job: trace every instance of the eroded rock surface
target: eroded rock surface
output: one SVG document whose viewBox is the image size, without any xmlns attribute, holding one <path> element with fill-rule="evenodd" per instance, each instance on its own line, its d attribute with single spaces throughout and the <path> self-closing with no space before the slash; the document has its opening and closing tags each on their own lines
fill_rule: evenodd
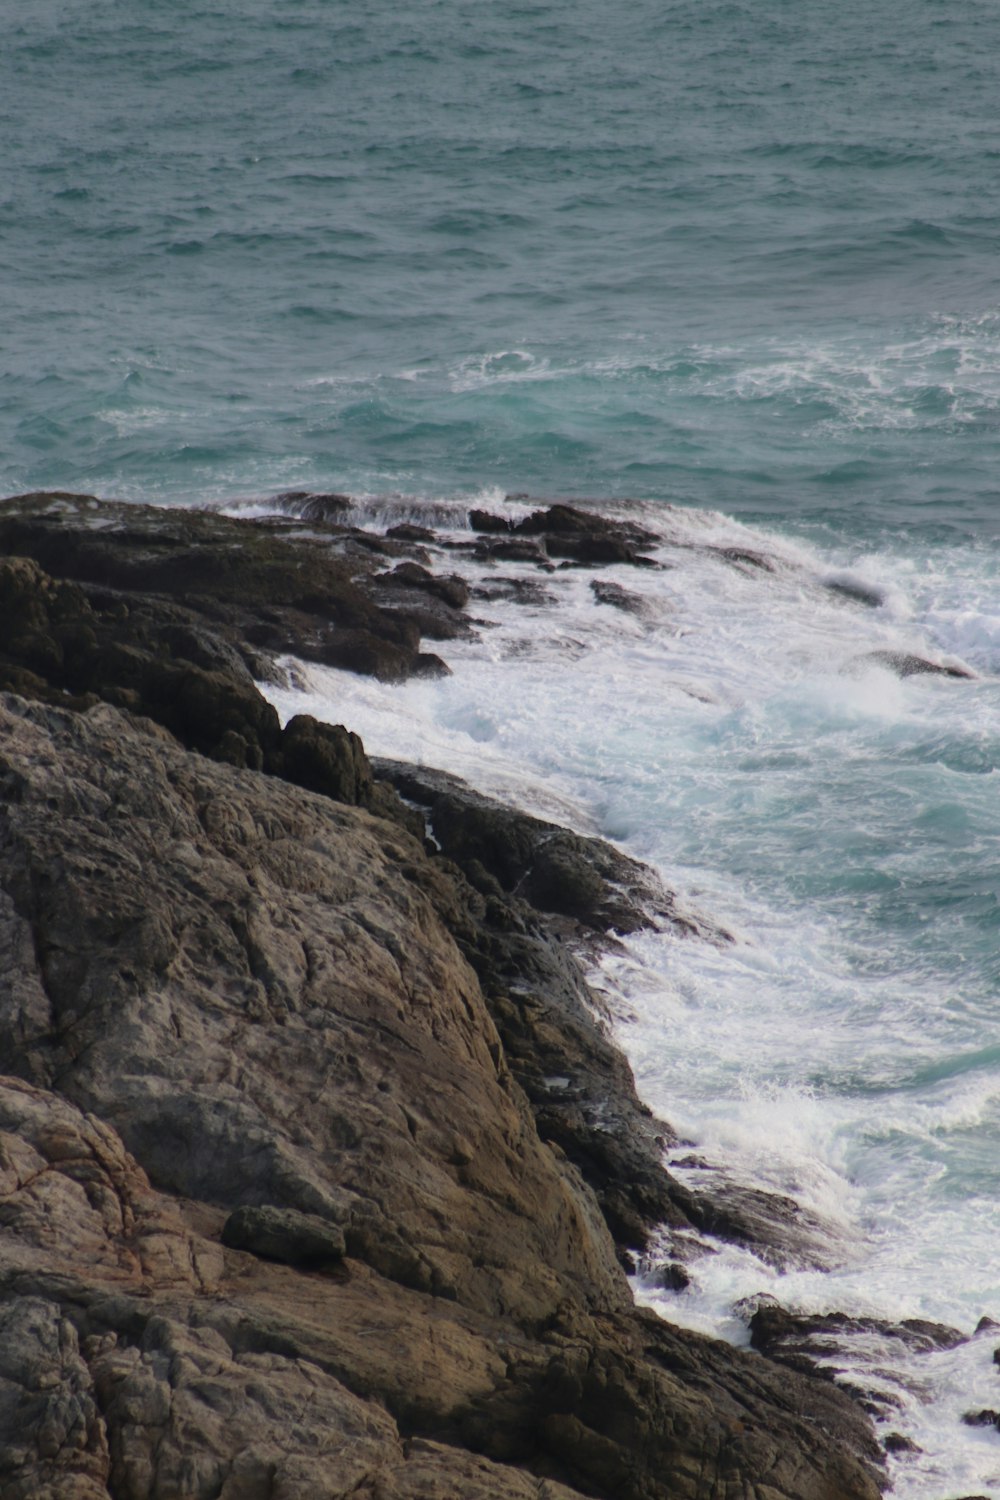
<svg viewBox="0 0 1000 1500">
<path fill-rule="evenodd" d="M 206 761 L 101 704 L 82 714 L 5 696 L 0 706 L 4 808 L 0 832 L 4 952 L 0 1028 L 8 1079 L 0 1088 L 5 1197 L 0 1242 L 0 1316 L 18 1319 L 10 1347 L 27 1351 L 3 1372 L 5 1399 L 19 1413 L 17 1443 L 3 1450 L 10 1495 L 218 1496 L 526 1496 L 707 1497 L 727 1485 L 758 1484 L 761 1496 L 874 1497 L 870 1439 L 853 1406 L 836 1391 L 633 1311 L 603 1216 L 575 1167 L 541 1140 L 473 974 L 438 917 L 419 873 L 432 859 L 401 827 L 260 774 Z M 343 1231 L 347 1257 L 314 1270 L 223 1245 L 223 1224 L 243 1204 L 311 1215 Z"/>
<path fill-rule="evenodd" d="M 378 537 L 350 527 L 346 497 L 290 494 L 279 505 L 296 519 L 261 525 L 59 495 L 0 504 L 0 547 L 27 555 L 0 558 L 0 713 L 0 1259 L 0 1493 L 12 1500 L 347 1500 L 613 1500 L 875 1500 L 878 1453 L 862 1415 L 834 1386 L 680 1329 L 633 1308 L 620 1264 L 660 1226 L 767 1237 L 767 1194 L 748 1212 L 675 1183 L 662 1164 L 672 1133 L 638 1101 L 627 1064 L 610 1039 L 573 949 L 652 919 L 698 940 L 725 941 L 609 846 L 497 806 L 452 779 L 393 768 L 404 802 L 347 729 L 300 716 L 282 728 L 252 679 L 276 671 L 276 651 L 348 664 L 419 663 L 421 634 L 464 632 L 464 584 L 429 573 L 424 528 Z M 583 567 L 626 545 L 645 562 L 649 535 L 554 506 L 486 538 Z"/>
<path fill-rule="evenodd" d="M 0 502 L 0 551 L 35 559 L 47 573 L 83 588 L 96 614 L 130 620 L 133 630 L 155 636 L 164 622 L 189 636 L 208 630 L 229 645 L 259 676 L 266 656 L 284 652 L 391 681 L 447 671 L 437 654 L 421 651 L 421 622 L 400 600 L 394 608 L 382 608 L 365 582 L 391 556 L 409 552 L 405 544 L 367 537 L 329 517 L 341 514 L 336 506 L 320 515 L 301 502 L 311 519 L 241 520 L 210 512 L 192 512 L 99 501 L 95 497 L 44 492 Z"/>
</svg>

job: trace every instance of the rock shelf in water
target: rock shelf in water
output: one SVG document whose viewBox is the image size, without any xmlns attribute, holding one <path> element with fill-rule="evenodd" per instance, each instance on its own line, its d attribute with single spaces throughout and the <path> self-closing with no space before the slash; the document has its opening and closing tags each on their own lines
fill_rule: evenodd
<svg viewBox="0 0 1000 1500">
<path fill-rule="evenodd" d="M 880 1454 L 864 1413 L 830 1382 L 673 1326 L 633 1306 L 623 1268 L 666 1225 L 686 1236 L 711 1227 L 752 1244 L 798 1232 L 784 1209 L 741 1216 L 733 1204 L 682 1188 L 662 1166 L 673 1133 L 639 1103 L 626 1061 L 610 1040 L 574 949 L 648 920 L 671 925 L 689 941 L 726 941 L 611 847 L 492 804 L 452 778 L 368 760 L 357 736 L 300 715 L 283 728 L 255 685 L 285 652 L 391 678 L 428 670 L 427 618 L 468 620 L 463 589 L 432 571 L 427 537 L 374 535 L 350 526 L 341 496 L 299 518 L 254 522 L 64 496 L 31 496 L 0 504 L 0 932 L 5 950 L 0 987 L 0 1491 L 11 1500 L 147 1500 L 154 1496 L 391 1500 L 704 1500 L 724 1494 L 766 1500 L 875 1500 Z M 546 523 L 572 542 L 559 562 L 590 567 L 594 550 L 632 547 L 643 564 L 647 539 L 559 517 L 527 529 L 546 546 Z"/>
</svg>

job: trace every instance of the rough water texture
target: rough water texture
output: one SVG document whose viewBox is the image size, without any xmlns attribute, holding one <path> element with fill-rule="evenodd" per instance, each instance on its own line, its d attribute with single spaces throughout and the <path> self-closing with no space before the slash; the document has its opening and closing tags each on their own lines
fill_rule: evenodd
<svg viewBox="0 0 1000 1500">
<path fill-rule="evenodd" d="M 41 0 L 11 22 L 0 90 L 6 169 L 0 216 L 7 252 L 2 492 L 61 486 L 145 499 L 255 496 L 295 487 L 438 497 L 492 486 L 541 494 L 642 495 L 868 536 L 917 524 L 940 538 L 995 535 L 998 188 L 991 128 L 999 19 L 986 0 L 944 9 L 933 0 L 878 6 L 641 2 L 609 13 L 597 0 L 496 8 L 471 18 L 462 4 L 345 6 L 197 3 L 177 12 L 109 0 L 83 8 Z"/>
<path fill-rule="evenodd" d="M 0 1248 L 0 1317 L 3 1321 L 0 1471 L 11 1500 L 91 1496 L 290 1497 L 604 1496 L 704 1500 L 725 1488 L 774 1500 L 876 1500 L 878 1448 L 858 1407 L 828 1383 L 677 1328 L 634 1306 L 599 1201 L 517 1081 L 479 981 L 449 931 L 459 927 L 496 959 L 491 923 L 545 944 L 545 920 L 496 894 L 490 914 L 448 859 L 406 830 L 410 814 L 385 791 L 386 818 L 270 776 L 188 750 L 161 724 L 101 701 L 56 708 L 54 686 L 35 674 L 33 699 L 3 695 L 1 1043 L 9 1076 L 0 1085 L 5 1200 Z M 70 608 L 85 608 L 85 592 L 11 558 L 34 668 L 48 628 L 53 671 L 73 673 L 54 647 Z M 581 1004 L 568 1035 L 591 1029 L 606 1104 L 641 1117 L 627 1069 Z M 104 625 L 157 610 L 155 596 L 90 585 Z M 519 991 L 547 1016 L 533 1023 L 557 1045 L 560 998 L 522 968 Z M 607 1135 L 607 1123 L 578 1121 L 575 1142 Z M 585 996 L 584 979 L 567 951 L 562 970 Z M 149 545 L 138 510 L 135 552 Z M 495 963 L 493 1003 L 504 995 Z"/>
<path fill-rule="evenodd" d="M 378 547 L 339 559 L 367 579 L 363 601 L 336 568 L 306 569 L 340 598 L 339 619 L 322 623 L 309 590 L 284 595 L 245 639 L 252 565 L 132 617 L 126 638 L 111 644 L 108 600 L 48 594 L 44 609 L 68 612 L 43 643 L 19 617 L 7 686 L 57 701 L 78 668 L 80 706 L 108 691 L 125 711 L 143 696 L 185 744 L 387 811 L 360 748 L 438 768 L 577 837 L 610 839 L 673 892 L 678 909 L 735 941 L 673 945 L 670 933 L 639 929 L 591 967 L 650 1108 L 674 1122 L 670 1174 L 694 1195 L 723 1178 L 775 1195 L 824 1224 L 824 1270 L 773 1264 L 729 1245 L 672 1288 L 636 1287 L 671 1316 L 744 1343 L 759 1294 L 807 1319 L 844 1316 L 830 1362 L 878 1398 L 899 1500 L 1000 1493 L 997 1429 L 963 1419 L 998 1408 L 988 1317 L 1000 1318 L 995 1222 L 1000 1093 L 996 1044 L 1000 622 L 996 476 L 1000 462 L 1000 194 L 994 128 L 1000 13 L 986 0 L 824 4 L 554 0 L 477 10 L 461 4 L 343 4 L 36 0 L 10 20 L 0 61 L 5 360 L 0 377 L 0 492 L 64 489 L 171 507 L 211 503 L 275 517 L 275 544 L 317 521 L 376 529 Z M 656 571 L 568 534 L 521 531 L 534 509 L 591 494 L 604 514 L 659 535 Z M 917 1319 L 961 1329 L 963 1345 L 919 1352 L 877 1331 Z M 250 691 L 272 649 L 294 653 L 297 687 L 266 685 L 285 726 Z M 34 583 L 9 579 L 8 622 Z"/>
</svg>

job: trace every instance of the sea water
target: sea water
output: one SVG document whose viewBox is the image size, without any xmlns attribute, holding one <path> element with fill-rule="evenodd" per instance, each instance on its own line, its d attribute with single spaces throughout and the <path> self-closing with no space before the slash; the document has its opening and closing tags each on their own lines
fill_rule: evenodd
<svg viewBox="0 0 1000 1500">
<path fill-rule="evenodd" d="M 616 10 L 589 0 L 502 4 L 210 0 L 36 0 L 6 21 L 0 80 L 3 333 L 0 488 L 65 487 L 109 496 L 252 510 L 278 489 L 336 489 L 356 496 L 359 522 L 425 517 L 463 534 L 469 503 L 502 508 L 505 493 L 595 497 L 661 532 L 663 570 L 600 569 L 642 599 L 633 615 L 597 603 L 585 572 L 552 574 L 537 608 L 476 601 L 480 638 L 444 647 L 453 676 L 394 688 L 312 668 L 282 709 L 307 707 L 361 731 L 370 750 L 418 757 L 649 859 L 686 903 L 735 935 L 722 947 L 647 933 L 606 957 L 597 972 L 646 1099 L 709 1159 L 744 1180 L 794 1194 L 829 1226 L 828 1266 L 780 1272 L 731 1248 L 698 1263 L 691 1289 L 656 1301 L 667 1317 L 745 1341 L 736 1303 L 766 1291 L 800 1308 L 943 1320 L 970 1334 L 983 1314 L 1000 1318 L 996 1137 L 1000 1103 L 1000 593 L 997 560 L 1000 453 L 1000 139 L 995 128 L 1000 14 L 987 0 L 822 4 L 817 0 L 644 0 Z M 1000 1406 L 989 1328 L 958 1349 L 919 1356 L 857 1346 L 855 1365 L 901 1403 L 887 1423 L 922 1448 L 891 1467 L 902 1500 L 1000 1493 L 1000 1437 L 962 1424 L 964 1412 Z M 975 678 L 895 677 L 870 652 L 909 651 L 974 670 Z M 766 556 L 771 569 L 726 563 L 718 547 Z M 868 591 L 872 607 L 830 591 L 831 581 Z"/>
<path fill-rule="evenodd" d="M 610 836 L 661 871 L 687 910 L 721 925 L 736 941 L 719 945 L 657 933 L 632 938 L 603 958 L 593 977 L 615 1016 L 644 1098 L 682 1133 L 679 1164 L 696 1154 L 740 1181 L 792 1196 L 827 1226 L 819 1267 L 774 1270 L 746 1251 L 724 1249 L 692 1264 L 693 1284 L 682 1296 L 651 1293 L 639 1278 L 636 1293 L 675 1321 L 745 1342 L 736 1304 L 764 1293 L 796 1308 L 890 1319 L 928 1318 L 972 1335 L 982 1317 L 1000 1312 L 997 1223 L 1000 1038 L 997 1031 L 1000 682 L 993 561 L 966 575 L 980 605 L 951 597 L 942 553 L 822 551 L 705 511 L 668 513 L 647 504 L 638 517 L 663 531 L 662 572 L 601 568 L 634 597 L 635 614 L 597 602 L 588 575 L 573 570 L 545 577 L 546 603 L 474 603 L 484 623 L 478 640 L 448 645 L 452 677 L 393 688 L 320 668 L 295 666 L 296 689 L 269 692 L 283 714 L 306 711 L 354 726 L 372 751 L 451 768 L 486 791 L 587 832 Z M 896 1464 L 896 1493 L 917 1498 L 1000 1491 L 996 1434 L 963 1426 L 961 1417 L 996 1402 L 998 1329 L 987 1329 L 959 1350 L 916 1355 L 869 1338 L 830 1356 L 851 1380 L 894 1401 L 883 1429 L 908 1436 L 924 1453 Z M 982 673 L 970 680 L 918 675 L 900 680 L 873 652 L 916 652 Z M 829 591 L 830 581 L 879 592 L 886 602 L 872 610 Z M 736 567 L 716 549 L 752 549 L 775 570 Z M 705 1185 L 704 1171 L 677 1168 L 694 1189 Z M 473 583 L 484 569 L 463 565 Z"/>
</svg>

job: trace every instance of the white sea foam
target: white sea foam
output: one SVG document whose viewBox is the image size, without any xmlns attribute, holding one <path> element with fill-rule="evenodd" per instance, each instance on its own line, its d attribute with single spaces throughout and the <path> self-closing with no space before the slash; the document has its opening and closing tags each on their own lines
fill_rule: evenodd
<svg viewBox="0 0 1000 1500">
<path fill-rule="evenodd" d="M 398 371 L 390 378 L 442 383 L 457 396 L 528 384 L 562 387 L 568 383 L 606 393 L 618 383 L 627 383 L 639 405 L 667 382 L 676 396 L 732 405 L 779 404 L 787 410 L 806 409 L 817 432 L 835 441 L 846 433 L 916 431 L 938 426 L 964 428 L 1000 410 L 1000 314 L 991 311 L 978 318 L 926 317 L 907 334 L 890 341 L 864 331 L 797 338 L 770 336 L 734 345 L 714 340 L 664 348 L 640 338 L 609 354 L 560 360 L 523 346 L 471 352 L 445 369 L 424 367 Z M 354 384 L 354 376 L 321 376 L 310 384 Z"/>
<path fill-rule="evenodd" d="M 143 406 L 116 408 L 106 408 L 95 413 L 96 419 L 113 427 L 118 436 L 124 437 L 179 421 L 189 420 L 191 414 L 149 405 Z"/>
<path fill-rule="evenodd" d="M 490 386 L 549 379 L 554 374 L 548 358 L 539 357 L 524 349 L 516 348 L 468 356 L 449 372 L 449 383 L 454 392 L 474 391 Z"/>
<path fill-rule="evenodd" d="M 1000 749 L 1000 690 L 995 680 L 900 679 L 866 655 L 893 649 L 936 659 L 963 646 L 980 671 L 996 665 L 988 616 L 993 560 L 970 551 L 912 562 L 897 556 L 832 558 L 712 514 L 639 507 L 631 513 L 663 534 L 662 571 L 610 567 L 599 570 L 642 601 L 634 614 L 596 602 L 589 573 L 571 569 L 541 576 L 552 602 L 534 607 L 477 598 L 474 613 L 489 622 L 475 640 L 447 645 L 452 677 L 391 687 L 319 667 L 296 667 L 301 689 L 268 690 L 283 714 L 305 710 L 357 729 L 370 751 L 444 766 L 486 791 L 582 830 L 610 836 L 659 867 L 684 904 L 709 915 L 737 939 L 719 946 L 648 932 L 629 938 L 596 969 L 645 1099 L 732 1180 L 791 1194 L 827 1225 L 828 1269 L 777 1269 L 731 1245 L 696 1262 L 687 1292 L 638 1294 L 688 1326 L 746 1340 L 734 1303 L 764 1291 L 805 1310 L 938 1319 L 970 1333 L 982 1314 L 1000 1315 L 993 1199 L 1000 1185 L 989 1142 L 1000 1120 L 1000 1056 L 991 1048 L 996 975 L 987 917 L 1000 833 L 990 770 Z M 992 1405 L 986 1340 L 926 1355 L 852 1347 L 845 1366 L 871 1385 L 886 1380 L 902 1404 L 889 1424 L 925 1449 L 892 1462 L 900 1500 L 942 1500 L 942 1481 L 983 1494 L 996 1482 L 995 1447 L 959 1420 L 965 1410 Z M 828 589 L 830 581 L 877 589 L 883 604 L 869 609 Z M 451 554 L 470 579 L 528 571 L 508 562 L 493 570 Z M 434 509 L 435 522 L 468 536 L 461 506 Z M 381 520 L 398 513 L 374 498 L 363 513 Z"/>
</svg>

